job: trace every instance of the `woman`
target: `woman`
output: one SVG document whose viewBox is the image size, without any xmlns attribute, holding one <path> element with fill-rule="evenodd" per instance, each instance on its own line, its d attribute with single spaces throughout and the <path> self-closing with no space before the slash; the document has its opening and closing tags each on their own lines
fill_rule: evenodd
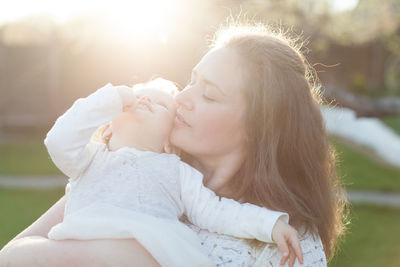
<svg viewBox="0 0 400 267">
<path fill-rule="evenodd" d="M 300 231 L 305 266 L 326 266 L 326 258 L 331 259 L 337 239 L 343 230 L 342 213 L 345 201 L 335 175 L 334 156 L 329 146 L 319 106 L 320 101 L 316 89 L 308 79 L 309 73 L 305 59 L 289 40 L 278 34 L 271 33 L 263 26 L 249 27 L 231 27 L 219 34 L 212 48 L 201 60 L 193 70 L 191 83 L 176 97 L 178 107 L 175 125 L 170 138 L 172 144 L 183 151 L 182 158 L 204 174 L 204 184 L 219 195 L 290 213 L 290 223 Z M 11 241 L 1 252 L 0 263 L 10 260 L 16 266 L 32 265 L 41 266 L 68 266 L 73 264 L 79 266 L 157 266 L 156 260 L 134 240 L 96 240 L 78 243 L 74 240 L 54 241 L 47 239 L 47 233 L 51 227 L 62 220 L 66 194 L 35 222 Z M 198 235 L 205 250 L 217 266 L 279 266 L 281 256 L 275 245 L 233 238 L 208 232 L 186 222 Z M 290 267 L 294 264 L 294 257 L 289 260 Z"/>
</svg>

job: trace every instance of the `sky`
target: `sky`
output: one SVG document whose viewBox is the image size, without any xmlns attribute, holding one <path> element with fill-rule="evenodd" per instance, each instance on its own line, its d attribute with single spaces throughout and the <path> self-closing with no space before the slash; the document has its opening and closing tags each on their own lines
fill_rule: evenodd
<svg viewBox="0 0 400 267">
<path fill-rule="evenodd" d="M 143 18 L 145 13 L 147 16 L 151 13 L 151 19 L 155 19 L 176 5 L 174 5 L 175 0 L 148 0 L 144 1 L 136 0 L 127 1 L 121 0 L 115 0 L 111 1 L 103 0 L 92 1 L 72 0 L 14 0 L 8 2 L 0 8 L 0 24 L 15 21 L 27 16 L 36 15 L 48 15 L 57 22 L 61 23 L 75 16 L 90 12 L 103 12 L 116 15 L 119 17 L 138 17 Z"/>
<path fill-rule="evenodd" d="M 9 1 L 0 8 L 0 24 L 17 20 L 27 16 L 39 14 L 45 14 L 51 17 L 57 22 L 61 23 L 75 16 L 89 12 L 104 12 L 116 15 L 120 17 L 139 17 L 143 19 L 144 15 L 152 14 L 151 20 L 160 18 L 166 9 L 170 9 L 177 6 L 177 1 L 171 0 L 130 0 L 132 1 L 116 0 L 111 1 L 103 0 L 92 1 L 72 0 L 14 0 Z M 333 11 L 338 12 L 349 10 L 355 7 L 359 0 L 326 0 L 332 4 Z"/>
<path fill-rule="evenodd" d="M 331 2 L 333 10 L 336 12 L 340 12 L 350 10 L 356 7 L 359 1 L 360 0 L 332 0 L 328 2 Z"/>
</svg>

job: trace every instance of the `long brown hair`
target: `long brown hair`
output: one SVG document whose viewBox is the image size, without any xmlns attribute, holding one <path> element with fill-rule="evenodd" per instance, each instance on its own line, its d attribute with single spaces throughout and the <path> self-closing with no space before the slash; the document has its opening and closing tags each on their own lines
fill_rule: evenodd
<svg viewBox="0 0 400 267">
<path fill-rule="evenodd" d="M 346 201 L 335 171 L 335 152 L 329 143 L 322 115 L 320 109 L 321 99 L 316 81 L 311 68 L 300 51 L 300 46 L 280 32 L 274 32 L 261 24 L 251 26 L 231 26 L 218 31 L 216 39 L 212 46 L 229 48 L 236 52 L 241 60 L 241 66 L 245 79 L 244 97 L 247 102 L 246 127 L 248 143 L 248 154 L 241 169 L 229 183 L 236 193 L 235 198 L 276 210 L 288 212 L 290 216 L 290 223 L 297 228 L 320 234 L 328 260 L 333 256 L 335 245 L 344 228 L 343 212 Z"/>
</svg>

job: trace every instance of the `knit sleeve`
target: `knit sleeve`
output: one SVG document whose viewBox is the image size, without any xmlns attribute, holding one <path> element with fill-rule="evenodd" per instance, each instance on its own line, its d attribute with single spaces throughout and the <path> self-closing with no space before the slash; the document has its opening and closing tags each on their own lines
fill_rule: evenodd
<svg viewBox="0 0 400 267">
<path fill-rule="evenodd" d="M 270 210 L 248 203 L 242 204 L 234 200 L 217 196 L 213 191 L 205 187 L 202 182 L 203 178 L 202 174 L 195 169 L 182 162 L 180 167 L 181 196 L 184 207 L 185 214 L 191 222 L 204 229 L 214 232 L 230 235 L 242 238 L 257 239 L 264 242 L 272 242 L 272 230 L 278 218 L 281 217 L 288 222 L 288 214 Z"/>
<path fill-rule="evenodd" d="M 98 146 L 89 145 L 90 138 L 96 129 L 100 126 L 112 120 L 118 114 L 122 111 L 122 101 L 118 93 L 111 84 L 108 84 L 101 88 L 94 93 L 85 98 L 78 99 L 64 114 L 57 119 L 54 125 L 48 133 L 44 142 L 52 160 L 59 169 L 70 178 L 75 179 L 87 167 L 95 153 Z"/>
</svg>

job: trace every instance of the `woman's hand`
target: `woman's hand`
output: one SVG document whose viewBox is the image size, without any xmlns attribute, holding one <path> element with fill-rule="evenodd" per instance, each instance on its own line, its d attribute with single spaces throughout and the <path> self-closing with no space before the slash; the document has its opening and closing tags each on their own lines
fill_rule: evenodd
<svg viewBox="0 0 400 267">
<path fill-rule="evenodd" d="M 58 223 L 62 222 L 66 201 L 69 195 L 69 186 L 66 189 L 66 195 L 61 198 L 47 211 L 37 220 L 18 235 L 0 250 L 0 266 L 20 267 L 31 266 L 56 266 L 60 267 L 65 266 L 130 266 L 159 267 L 159 265 L 152 256 L 141 244 L 134 239 L 128 239 L 78 240 L 61 240 L 59 241 L 47 239 L 47 234 L 51 228 Z"/>
<path fill-rule="evenodd" d="M 275 224 L 272 231 L 272 237 L 274 241 L 277 245 L 279 250 L 283 256 L 280 263 L 282 265 L 284 265 L 290 257 L 289 263 L 289 267 L 293 267 L 295 262 L 296 256 L 301 264 L 303 264 L 303 257 L 302 250 L 300 246 L 299 236 L 297 231 L 292 227 L 280 218 L 279 218 Z"/>
<path fill-rule="evenodd" d="M 55 225 L 62 222 L 64 214 L 65 206 L 66 201 L 69 195 L 69 188 L 67 188 L 66 195 L 63 196 L 51 207 L 33 223 L 25 229 L 5 245 L 0 251 L 0 266 L 14 266 L 13 264 L 7 265 L 18 260 L 23 260 L 25 256 L 23 253 L 20 254 L 26 246 L 24 245 L 36 243 L 43 239 L 47 239 L 47 235 L 50 229 Z"/>
<path fill-rule="evenodd" d="M 42 215 L 34 222 L 10 241 L 10 242 L 18 239 L 30 236 L 39 236 L 47 238 L 48 233 L 53 226 L 59 223 L 63 220 L 66 201 L 69 195 L 69 188 L 66 189 L 66 194 L 63 196 L 51 207 Z"/>
</svg>

